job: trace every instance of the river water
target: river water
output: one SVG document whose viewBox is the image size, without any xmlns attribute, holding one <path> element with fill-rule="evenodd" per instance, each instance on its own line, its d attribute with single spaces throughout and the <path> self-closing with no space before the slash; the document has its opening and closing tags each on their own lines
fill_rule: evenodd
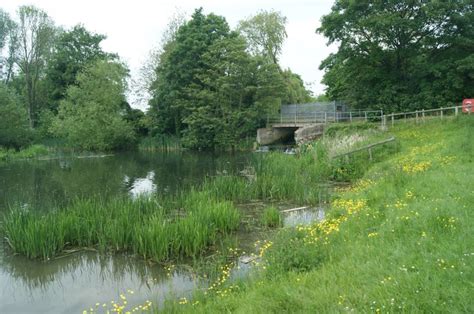
<svg viewBox="0 0 474 314">
<path fill-rule="evenodd" d="M 212 154 L 183 152 L 171 153 L 150 153 L 135 152 L 104 156 L 66 156 L 41 160 L 19 161 L 0 164 L 0 219 L 10 206 L 26 206 L 34 210 L 48 210 L 66 205 L 77 197 L 99 196 L 104 198 L 125 195 L 131 198 L 154 193 L 172 193 L 201 184 L 205 177 L 226 174 L 235 174 L 244 169 L 255 156 L 251 153 L 239 154 Z M 12 255 L 4 242 L 0 240 L 0 313 L 80 313 L 91 308 L 102 313 L 111 308 L 111 301 L 120 302 L 120 295 L 126 296 L 128 304 L 145 304 L 149 300 L 159 306 L 167 298 L 189 297 L 196 288 L 203 285 L 186 266 L 169 272 L 161 265 L 152 265 L 139 258 L 122 254 L 102 255 L 95 252 L 79 252 L 45 262 Z M 293 225 L 325 217 L 323 211 L 305 210 L 286 215 L 284 224 Z M 237 234 L 235 239 L 240 247 L 247 251 L 261 234 L 246 230 Z M 260 211 L 264 205 L 258 203 L 246 207 L 248 217 Z M 248 265 L 239 262 L 239 267 L 235 268 L 235 276 L 239 276 Z M 281 208 L 292 208 L 291 204 L 283 204 Z"/>
<path fill-rule="evenodd" d="M 11 206 L 27 206 L 35 210 L 46 210 L 66 205 L 75 198 L 99 195 L 104 198 L 122 195 L 127 195 L 132 198 L 145 194 L 158 193 L 172 193 L 201 183 L 205 177 L 227 173 L 236 173 L 248 164 L 251 154 L 200 154 L 184 152 L 174 153 L 145 153 L 135 152 L 100 157 L 94 156 L 50 158 L 43 160 L 20 161 L 0 164 L 0 217 Z M 100 303 L 99 309 L 104 309 L 101 304 L 120 301 L 120 295 L 132 291 L 127 297 L 129 304 L 142 304 L 148 301 L 159 302 L 170 296 L 179 297 L 189 295 L 198 283 L 189 272 L 175 271 L 169 275 L 160 265 L 150 265 L 138 258 L 123 255 L 105 256 L 92 252 L 83 252 L 46 262 L 29 260 L 20 256 L 12 256 L 5 244 L 0 243 L 0 313 L 80 313 L 92 306 L 95 310 L 95 304 Z"/>
</svg>

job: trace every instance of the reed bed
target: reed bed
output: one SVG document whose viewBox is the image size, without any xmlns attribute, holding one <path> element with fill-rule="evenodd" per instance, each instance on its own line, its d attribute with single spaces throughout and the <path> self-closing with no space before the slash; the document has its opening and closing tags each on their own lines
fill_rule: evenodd
<svg viewBox="0 0 474 314">
<path fill-rule="evenodd" d="M 31 258 L 50 259 L 67 249 L 94 248 L 102 252 L 132 252 L 155 261 L 160 261 L 198 255 L 217 239 L 222 234 L 228 234 L 239 226 L 239 213 L 232 203 L 210 199 L 208 193 L 193 191 L 186 198 L 179 197 L 173 201 L 167 201 L 167 207 L 163 207 L 156 199 L 144 199 L 134 200 L 120 199 L 104 201 L 96 199 L 88 200 L 78 200 L 66 209 L 41 213 L 31 210 L 13 209 L 6 215 L 3 225 L 6 240 L 15 253 L 19 253 Z M 183 207 L 173 207 L 169 204 L 186 205 Z"/>
<path fill-rule="evenodd" d="M 183 149 L 183 146 L 179 138 L 174 136 L 168 136 L 160 135 L 162 136 L 149 137 L 143 138 L 140 142 L 138 146 L 139 150 L 146 151 L 162 151 L 166 152 L 175 151 L 179 151 Z"/>
<path fill-rule="evenodd" d="M 234 203 L 256 200 L 273 201 L 288 201 L 296 204 L 313 205 L 326 201 L 328 187 L 320 185 L 330 180 L 352 180 L 360 177 L 370 165 L 367 161 L 367 157 L 360 154 L 353 157 L 349 163 L 342 160 L 331 160 L 327 155 L 330 139 L 309 144 L 300 148 L 301 153 L 295 156 L 278 153 L 269 153 L 254 159 L 251 167 L 239 175 L 223 175 L 206 179 L 200 187 L 187 190 L 172 196 L 164 195 L 135 200 L 123 199 L 104 200 L 96 199 L 81 199 L 74 202 L 68 208 L 41 213 L 33 209 L 14 208 L 4 217 L 3 230 L 6 240 L 15 253 L 19 253 L 31 258 L 48 259 L 70 248 L 94 248 L 102 252 L 131 252 L 156 261 L 163 261 L 182 257 L 198 255 L 221 236 L 230 233 L 238 227 L 240 222 L 238 210 L 234 207 Z M 375 153 L 376 159 L 385 157 L 391 151 L 380 148 L 383 153 Z M 339 132 L 349 132 L 345 129 Z"/>
</svg>

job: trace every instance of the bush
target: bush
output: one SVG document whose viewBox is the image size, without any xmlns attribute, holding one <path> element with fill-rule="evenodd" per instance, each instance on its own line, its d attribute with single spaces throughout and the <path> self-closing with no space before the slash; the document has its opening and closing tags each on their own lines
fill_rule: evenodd
<svg viewBox="0 0 474 314">
<path fill-rule="evenodd" d="M 0 83 L 0 146 L 18 149 L 28 145 L 31 141 L 32 137 L 32 133 L 28 123 L 28 118 L 26 110 L 20 104 L 15 94 L 2 83 Z"/>
</svg>

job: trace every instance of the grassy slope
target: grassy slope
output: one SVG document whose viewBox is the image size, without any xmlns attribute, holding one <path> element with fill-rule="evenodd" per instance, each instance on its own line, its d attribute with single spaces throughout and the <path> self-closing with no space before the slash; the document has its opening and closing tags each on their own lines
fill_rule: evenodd
<svg viewBox="0 0 474 314">
<path fill-rule="evenodd" d="M 341 205 L 348 200 L 366 200 L 366 205 L 361 210 L 350 215 L 346 214 L 347 219 L 339 224 L 339 231 L 330 232 L 327 245 L 319 243 L 326 255 L 323 262 L 308 272 L 285 272 L 271 278 L 263 276 L 263 280 L 241 285 L 240 291 L 222 296 L 202 298 L 198 306 L 186 305 L 171 306 L 169 311 L 258 313 L 277 312 L 344 312 L 353 309 L 357 312 L 474 312 L 474 303 L 472 297 L 474 290 L 474 238 L 472 233 L 474 220 L 474 139 L 474 119 L 465 118 L 448 122 L 432 121 L 420 126 L 401 126 L 393 130 L 401 142 L 401 151 L 387 160 L 373 166 L 367 173 L 361 184 L 337 196 Z M 336 218 L 343 208 L 329 214 Z"/>
</svg>

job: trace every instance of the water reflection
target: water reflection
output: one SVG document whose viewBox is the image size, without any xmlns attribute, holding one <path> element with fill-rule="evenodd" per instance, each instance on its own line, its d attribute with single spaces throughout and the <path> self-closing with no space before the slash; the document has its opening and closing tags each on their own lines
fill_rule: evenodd
<svg viewBox="0 0 474 314">
<path fill-rule="evenodd" d="M 32 261 L 21 257 L 8 257 L 1 260 L 0 275 L 0 313 L 65 313 L 80 312 L 87 307 L 96 303 L 108 303 L 112 300 L 119 301 L 119 295 L 131 288 L 135 293 L 127 298 L 130 304 L 141 304 L 148 300 L 153 300 L 154 305 L 162 303 L 166 297 L 177 297 L 188 296 L 198 283 L 189 272 L 176 271 L 169 277 L 159 265 L 149 265 L 144 261 L 128 256 L 102 256 L 93 252 L 76 254 L 47 262 Z"/>
<path fill-rule="evenodd" d="M 130 186 L 129 193 L 133 199 L 143 196 L 148 196 L 156 192 L 156 184 L 154 183 L 155 175 L 155 171 L 151 171 L 147 173 L 146 178 L 136 178 L 132 183 L 130 178 L 126 174 L 124 179 L 124 183 L 126 186 Z"/>
<path fill-rule="evenodd" d="M 243 169 L 248 162 L 250 154 L 236 155 L 222 155 L 183 153 L 140 153 L 136 152 L 98 158 L 74 158 L 66 156 L 59 159 L 25 161 L 0 164 L 0 220 L 9 205 L 27 206 L 33 210 L 45 210 L 65 206 L 77 197 L 87 197 L 100 196 L 101 200 L 110 197 L 127 195 L 134 198 L 144 194 L 159 193 L 173 193 L 201 183 L 206 176 L 211 176 L 220 172 L 235 173 Z M 76 313 L 98 302 L 118 301 L 119 295 L 128 289 L 135 290 L 135 295 L 127 297 L 129 304 L 143 304 L 147 299 L 160 302 L 171 294 L 176 297 L 189 296 L 197 281 L 188 273 L 178 271 L 168 278 L 160 266 L 149 265 L 143 260 L 121 255 L 101 256 L 93 252 L 76 254 L 47 262 L 33 261 L 17 256 L 11 256 L 4 251 L 4 243 L 0 243 L 0 313 Z"/>
<path fill-rule="evenodd" d="M 81 158 L 63 157 L 59 159 L 24 161 L 0 164 L 0 212 L 6 210 L 9 205 L 28 203 L 31 208 L 48 209 L 65 205 L 73 199 L 79 197 L 87 197 L 99 195 L 102 199 L 118 195 L 130 195 L 134 197 L 142 193 L 172 193 L 201 183 L 204 177 L 214 175 L 219 172 L 236 173 L 244 168 L 250 158 L 251 154 L 226 154 L 220 155 L 191 153 L 187 152 L 167 153 L 144 153 L 137 152 L 119 154 L 102 158 Z"/>
</svg>

